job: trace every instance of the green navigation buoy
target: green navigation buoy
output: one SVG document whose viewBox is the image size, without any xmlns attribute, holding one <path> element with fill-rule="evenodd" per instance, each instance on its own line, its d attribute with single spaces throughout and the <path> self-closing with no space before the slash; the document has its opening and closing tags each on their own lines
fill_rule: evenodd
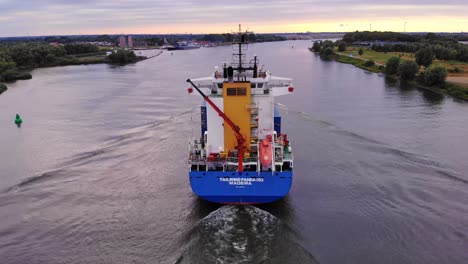
<svg viewBox="0 0 468 264">
<path fill-rule="evenodd" d="M 17 125 L 22 123 L 22 119 L 19 114 L 16 114 L 15 123 L 16 125 L 17 123 Z"/>
</svg>

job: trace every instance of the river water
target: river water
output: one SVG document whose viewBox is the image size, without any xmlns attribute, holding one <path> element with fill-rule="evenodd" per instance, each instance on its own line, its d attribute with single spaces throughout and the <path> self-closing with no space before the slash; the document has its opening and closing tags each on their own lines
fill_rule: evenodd
<svg viewBox="0 0 468 264">
<path fill-rule="evenodd" d="M 0 96 L 0 263 L 334 263 L 468 263 L 468 105 L 443 95 L 408 87 L 401 87 L 379 74 L 369 73 L 350 65 L 323 61 L 308 51 L 309 41 L 250 44 L 248 54 L 257 54 L 273 75 L 295 78 L 295 94 L 277 99 L 283 110 L 283 130 L 289 133 L 295 154 L 295 179 L 290 194 L 280 202 L 259 206 L 223 206 L 202 202 L 191 193 L 187 172 L 188 139 L 199 134 L 199 98 L 187 94 L 186 78 L 208 76 L 214 66 L 231 60 L 231 47 L 205 48 L 195 50 L 166 52 L 155 58 L 123 67 L 104 65 L 73 66 L 38 69 L 32 73 L 34 79 L 10 84 L 8 91 Z M 20 129 L 13 124 L 15 113 L 20 113 L 24 121 Z"/>
</svg>

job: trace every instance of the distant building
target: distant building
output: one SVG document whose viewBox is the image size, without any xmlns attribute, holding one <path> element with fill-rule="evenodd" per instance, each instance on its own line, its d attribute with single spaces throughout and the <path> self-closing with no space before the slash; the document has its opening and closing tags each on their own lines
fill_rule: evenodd
<svg viewBox="0 0 468 264">
<path fill-rule="evenodd" d="M 133 41 L 132 37 L 128 35 L 126 36 L 123 35 L 119 37 L 119 46 L 123 48 L 132 48 L 133 46 Z"/>
<path fill-rule="evenodd" d="M 127 44 L 129 48 L 132 48 L 133 46 L 133 41 L 131 36 L 127 36 Z"/>
<path fill-rule="evenodd" d="M 147 46 L 147 42 L 141 39 L 132 39 L 132 45 L 133 43 L 132 47 L 145 47 Z M 130 42 L 129 40 L 129 44 L 130 46 Z"/>
<path fill-rule="evenodd" d="M 120 38 L 119 36 L 119 46 L 122 47 L 126 47 L 126 40 L 125 36 L 121 36 Z"/>
</svg>

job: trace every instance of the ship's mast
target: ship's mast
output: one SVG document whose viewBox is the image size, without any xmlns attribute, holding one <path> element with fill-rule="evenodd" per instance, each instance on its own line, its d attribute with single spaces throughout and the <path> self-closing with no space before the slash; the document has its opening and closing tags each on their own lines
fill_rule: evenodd
<svg viewBox="0 0 468 264">
<path fill-rule="evenodd" d="M 239 32 L 237 33 L 238 37 L 237 42 L 235 40 L 232 44 L 237 45 L 237 49 L 238 49 L 237 53 L 232 54 L 238 57 L 238 64 L 237 68 L 233 68 L 238 71 L 237 81 L 241 81 L 241 73 L 250 70 L 254 71 L 253 72 L 253 77 L 256 78 L 258 74 L 257 69 L 257 58 L 258 57 L 254 56 L 254 63 L 253 67 L 244 67 L 243 64 L 243 56 L 245 56 L 242 51 L 243 51 L 243 45 L 247 45 L 248 44 L 247 39 L 247 33 L 250 33 L 248 32 L 242 32 L 241 24 L 239 24 Z"/>
<path fill-rule="evenodd" d="M 239 64 L 238 71 L 241 72 L 242 68 L 242 44 L 245 39 L 244 35 L 242 33 L 241 28 L 241 24 L 239 24 L 239 41 L 238 45 L 239 51 L 238 55 L 239 57 Z M 238 76 L 238 80 L 239 82 L 240 74 Z"/>
<path fill-rule="evenodd" d="M 217 107 L 211 99 L 207 96 L 189 79 L 187 81 L 196 89 L 203 98 L 218 114 L 229 126 L 233 131 L 235 135 L 237 140 L 237 144 L 236 148 L 238 152 L 238 171 L 241 172 L 243 171 L 243 160 L 244 152 L 247 148 L 243 145 L 246 141 L 243 135 L 241 134 L 239 126 L 234 123 L 224 112 Z M 246 36 L 247 32 L 243 33 L 241 28 L 241 24 L 239 24 L 238 40 L 236 44 L 235 40 L 233 43 L 238 45 L 238 53 L 234 53 L 233 59 L 234 61 L 234 56 L 238 56 L 238 65 L 236 68 L 232 67 L 226 68 L 226 63 L 224 66 L 224 78 L 227 78 L 231 80 L 234 68 L 238 72 L 238 76 L 237 81 L 241 82 L 241 73 L 249 70 L 253 70 L 253 77 L 257 79 L 257 59 L 255 55 L 254 59 L 254 63 L 253 67 L 243 67 L 242 62 L 242 58 L 244 55 L 242 52 L 243 45 L 245 45 L 246 41 Z"/>
</svg>

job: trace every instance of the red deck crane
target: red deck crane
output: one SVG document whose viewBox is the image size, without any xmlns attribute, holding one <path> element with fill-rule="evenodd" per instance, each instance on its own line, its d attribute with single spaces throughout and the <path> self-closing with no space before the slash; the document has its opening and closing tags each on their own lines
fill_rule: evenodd
<svg viewBox="0 0 468 264">
<path fill-rule="evenodd" d="M 188 81 L 200 94 L 203 98 L 218 114 L 231 128 L 235 134 L 237 140 L 237 144 L 236 148 L 238 152 L 238 171 L 241 172 L 243 171 L 243 157 L 245 149 L 244 145 L 243 144 L 245 143 L 245 139 L 241 133 L 240 132 L 240 128 L 223 112 L 210 100 L 208 96 L 207 96 L 189 79 L 187 79 L 187 83 Z"/>
</svg>

